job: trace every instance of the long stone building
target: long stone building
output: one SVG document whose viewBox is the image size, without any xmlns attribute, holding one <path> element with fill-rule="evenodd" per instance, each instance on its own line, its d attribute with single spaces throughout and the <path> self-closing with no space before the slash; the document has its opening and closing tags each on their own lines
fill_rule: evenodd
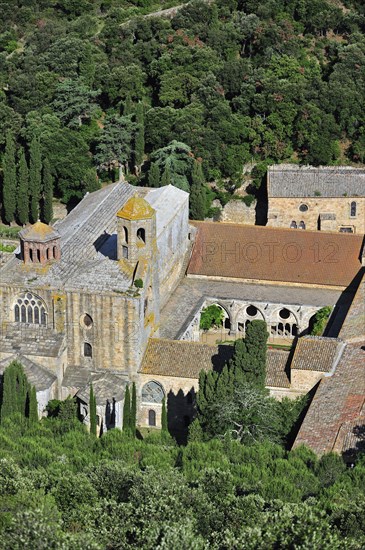
<svg viewBox="0 0 365 550">
<path fill-rule="evenodd" d="M 284 227 L 293 229 L 330 231 L 334 232 L 365 233 L 365 169 L 338 166 L 334 167 L 320 167 L 289 165 L 282 164 L 269 167 L 267 175 L 268 212 L 267 225 L 271 227 Z"/>
<path fill-rule="evenodd" d="M 224 311 L 224 325 L 218 339 L 225 340 L 244 336 L 248 323 L 255 319 L 266 320 L 272 341 L 297 342 L 294 357 L 286 351 L 269 350 L 266 385 L 274 396 L 294 397 L 307 392 L 323 378 L 333 375 L 347 345 L 339 333 L 363 270 L 363 236 L 357 234 L 331 233 L 205 222 L 188 222 L 188 194 L 171 186 L 158 189 L 136 188 L 123 181 L 87 195 L 68 216 L 51 227 L 39 222 L 21 231 L 19 248 L 0 269 L 0 373 L 17 357 L 36 388 L 40 415 L 49 399 L 77 396 L 81 416 L 88 422 L 89 385 L 92 381 L 96 398 L 100 432 L 121 425 L 125 385 L 136 382 L 138 402 L 138 421 L 140 426 L 160 426 L 162 399 L 167 398 L 170 429 L 183 434 L 194 415 L 194 397 L 197 389 L 200 369 L 220 369 L 232 353 L 232 347 L 206 340 L 199 326 L 201 312 L 207 305 L 216 304 Z M 327 338 L 314 338 L 308 335 L 316 312 L 324 306 L 333 306 Z"/>
</svg>

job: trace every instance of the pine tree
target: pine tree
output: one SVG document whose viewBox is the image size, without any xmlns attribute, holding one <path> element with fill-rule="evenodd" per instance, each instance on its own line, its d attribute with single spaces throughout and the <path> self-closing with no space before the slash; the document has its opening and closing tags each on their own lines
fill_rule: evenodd
<svg viewBox="0 0 365 550">
<path fill-rule="evenodd" d="M 167 413 L 166 404 L 166 399 L 164 396 L 162 403 L 161 422 L 161 426 L 162 432 L 167 433 L 168 431 Z"/>
<path fill-rule="evenodd" d="M 17 189 L 16 180 L 15 144 L 13 135 L 8 131 L 6 138 L 6 144 L 3 165 L 3 196 L 4 218 L 7 223 L 11 223 L 14 219 L 16 208 L 16 193 Z"/>
<path fill-rule="evenodd" d="M 131 405 L 130 422 L 130 426 L 131 434 L 135 436 L 136 430 L 137 410 L 136 384 L 133 381 L 132 388 Z"/>
<path fill-rule="evenodd" d="M 160 187 L 160 179 L 161 179 L 159 167 L 158 167 L 157 163 L 152 163 L 149 170 L 148 175 L 148 185 L 151 187 L 156 188 Z"/>
<path fill-rule="evenodd" d="M 53 193 L 53 178 L 51 172 L 49 160 L 45 158 L 43 165 L 43 189 L 42 212 L 42 221 L 47 224 L 49 224 L 53 217 L 53 209 L 52 205 Z"/>
<path fill-rule="evenodd" d="M 28 221 L 29 215 L 29 172 L 24 150 L 24 148 L 20 148 L 19 152 L 18 173 L 17 205 L 17 216 L 18 220 L 21 225 L 25 225 Z"/>
<path fill-rule="evenodd" d="M 205 203 L 206 201 L 204 183 L 204 179 L 201 162 L 195 161 L 192 171 L 192 179 L 190 195 L 190 215 L 191 219 L 196 220 L 203 220 L 205 216 Z"/>
<path fill-rule="evenodd" d="M 135 169 L 136 173 L 140 173 L 140 169 L 143 162 L 145 145 L 145 139 L 144 112 L 142 103 L 138 103 L 136 110 L 136 129 L 135 136 L 134 151 Z"/>
<path fill-rule="evenodd" d="M 37 221 L 39 216 L 39 205 L 41 193 L 42 165 L 41 158 L 40 143 L 38 138 L 34 137 L 30 145 L 30 161 L 29 180 L 30 202 L 30 218 L 33 223 Z"/>
<path fill-rule="evenodd" d="M 124 403 L 123 412 L 123 429 L 126 433 L 130 433 L 131 429 L 131 411 L 130 392 L 128 384 L 125 391 Z"/>
<path fill-rule="evenodd" d="M 90 385 L 89 406 L 90 429 L 90 433 L 95 436 L 97 435 L 97 431 L 96 412 L 96 399 L 94 394 L 92 382 Z"/>
<path fill-rule="evenodd" d="M 38 407 L 36 394 L 36 390 L 34 386 L 33 386 L 28 389 L 29 404 L 29 418 L 30 422 L 36 422 L 39 420 L 38 413 Z"/>
</svg>

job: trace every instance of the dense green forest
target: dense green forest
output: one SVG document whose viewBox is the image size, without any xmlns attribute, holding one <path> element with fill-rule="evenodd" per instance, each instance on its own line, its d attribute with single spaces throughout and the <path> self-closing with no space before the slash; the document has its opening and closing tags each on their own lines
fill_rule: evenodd
<svg viewBox="0 0 365 550">
<path fill-rule="evenodd" d="M 4 550 L 75 549 L 195 549 L 296 549 L 310 550 L 363 549 L 365 544 L 365 466 L 364 457 L 351 470 L 346 468 L 341 458 L 331 454 L 319 459 L 305 447 L 288 452 L 280 445 L 268 442 L 244 445 L 229 438 L 190 442 L 179 448 L 169 436 L 154 432 L 140 441 L 114 428 L 99 439 L 88 433 L 84 425 L 69 418 L 47 418 L 38 423 L 28 424 L 16 417 L 2 422 L 0 429 L 0 548 Z"/>
<path fill-rule="evenodd" d="M 3 221 L 22 223 L 40 216 L 46 221 L 52 217 L 51 204 L 52 192 L 68 204 L 80 199 L 86 191 L 97 189 L 103 181 L 116 180 L 121 170 L 132 183 L 157 186 L 171 182 L 184 189 L 192 191 L 192 217 L 202 218 L 213 195 L 202 197 L 201 181 L 221 182 L 220 198 L 241 183 L 243 164 L 250 162 L 258 163 L 253 181 L 257 186 L 268 162 L 288 161 L 316 164 L 365 162 L 365 9 L 362 0 L 221 0 L 211 2 L 193 2 L 180 10 L 174 18 L 144 17 L 146 13 L 171 5 L 147 0 L 9 0 L 0 4 L 0 145 L 3 186 Z"/>
</svg>

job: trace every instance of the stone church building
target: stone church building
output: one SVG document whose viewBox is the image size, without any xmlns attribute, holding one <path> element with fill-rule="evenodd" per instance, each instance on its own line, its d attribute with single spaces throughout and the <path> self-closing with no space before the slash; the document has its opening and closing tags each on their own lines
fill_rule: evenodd
<svg viewBox="0 0 365 550">
<path fill-rule="evenodd" d="M 357 234 L 319 232 L 208 222 L 189 222 L 188 194 L 170 185 L 158 189 L 138 188 L 121 181 L 87 195 L 65 218 L 51 227 L 39 222 L 21 231 L 19 248 L 0 269 L 0 374 L 13 359 L 18 358 L 36 389 L 40 416 L 49 399 L 77 396 L 81 416 L 88 423 L 89 385 L 93 382 L 100 431 L 121 426 L 125 385 L 136 382 L 138 405 L 138 422 L 141 427 L 160 427 L 162 400 L 167 399 L 169 427 L 177 433 L 183 433 L 194 416 L 199 370 L 220 369 L 233 351 L 223 341 L 244 336 L 248 323 L 255 319 L 266 320 L 272 343 L 283 338 L 297 343 L 294 358 L 289 352 L 269 350 L 266 383 L 272 395 L 294 397 L 306 392 L 323 377 L 332 373 L 346 346 L 338 334 L 348 311 L 363 270 L 363 235 Z M 223 310 L 222 344 L 207 341 L 199 327 L 201 311 L 210 304 L 217 304 Z M 328 338 L 314 339 L 308 335 L 316 311 L 328 305 L 333 307 Z M 301 360 L 310 356 L 311 369 Z"/>
<path fill-rule="evenodd" d="M 316 230 L 336 232 L 365 233 L 365 169 L 342 166 L 328 167 L 320 167 L 289 165 L 282 164 L 269 167 L 267 175 L 268 210 L 268 226 L 307 230 Z"/>
</svg>

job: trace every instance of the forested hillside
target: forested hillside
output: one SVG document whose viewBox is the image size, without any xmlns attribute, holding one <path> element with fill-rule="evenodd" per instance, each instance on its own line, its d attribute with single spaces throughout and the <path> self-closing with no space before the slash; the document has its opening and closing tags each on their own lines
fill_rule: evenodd
<svg viewBox="0 0 365 550">
<path fill-rule="evenodd" d="M 362 0 L 221 0 L 209 2 L 194 2 L 180 10 L 174 18 L 144 17 L 146 13 L 173 4 L 157 4 L 152 0 L 9 0 L 0 4 L 0 141 L 3 184 L 3 219 L 8 222 L 33 220 L 38 215 L 34 204 L 41 197 L 46 204 L 51 179 L 56 196 L 69 203 L 108 180 L 115 180 L 121 168 L 133 183 L 159 185 L 171 182 L 188 190 L 194 180 L 202 181 L 201 167 L 207 181 L 223 179 L 230 190 L 239 183 L 243 164 L 252 161 L 265 164 L 287 160 L 316 164 L 365 162 L 365 9 Z M 17 185 L 20 196 L 30 195 L 29 214 L 19 212 L 21 200 L 11 203 L 7 197 Z"/>
</svg>

